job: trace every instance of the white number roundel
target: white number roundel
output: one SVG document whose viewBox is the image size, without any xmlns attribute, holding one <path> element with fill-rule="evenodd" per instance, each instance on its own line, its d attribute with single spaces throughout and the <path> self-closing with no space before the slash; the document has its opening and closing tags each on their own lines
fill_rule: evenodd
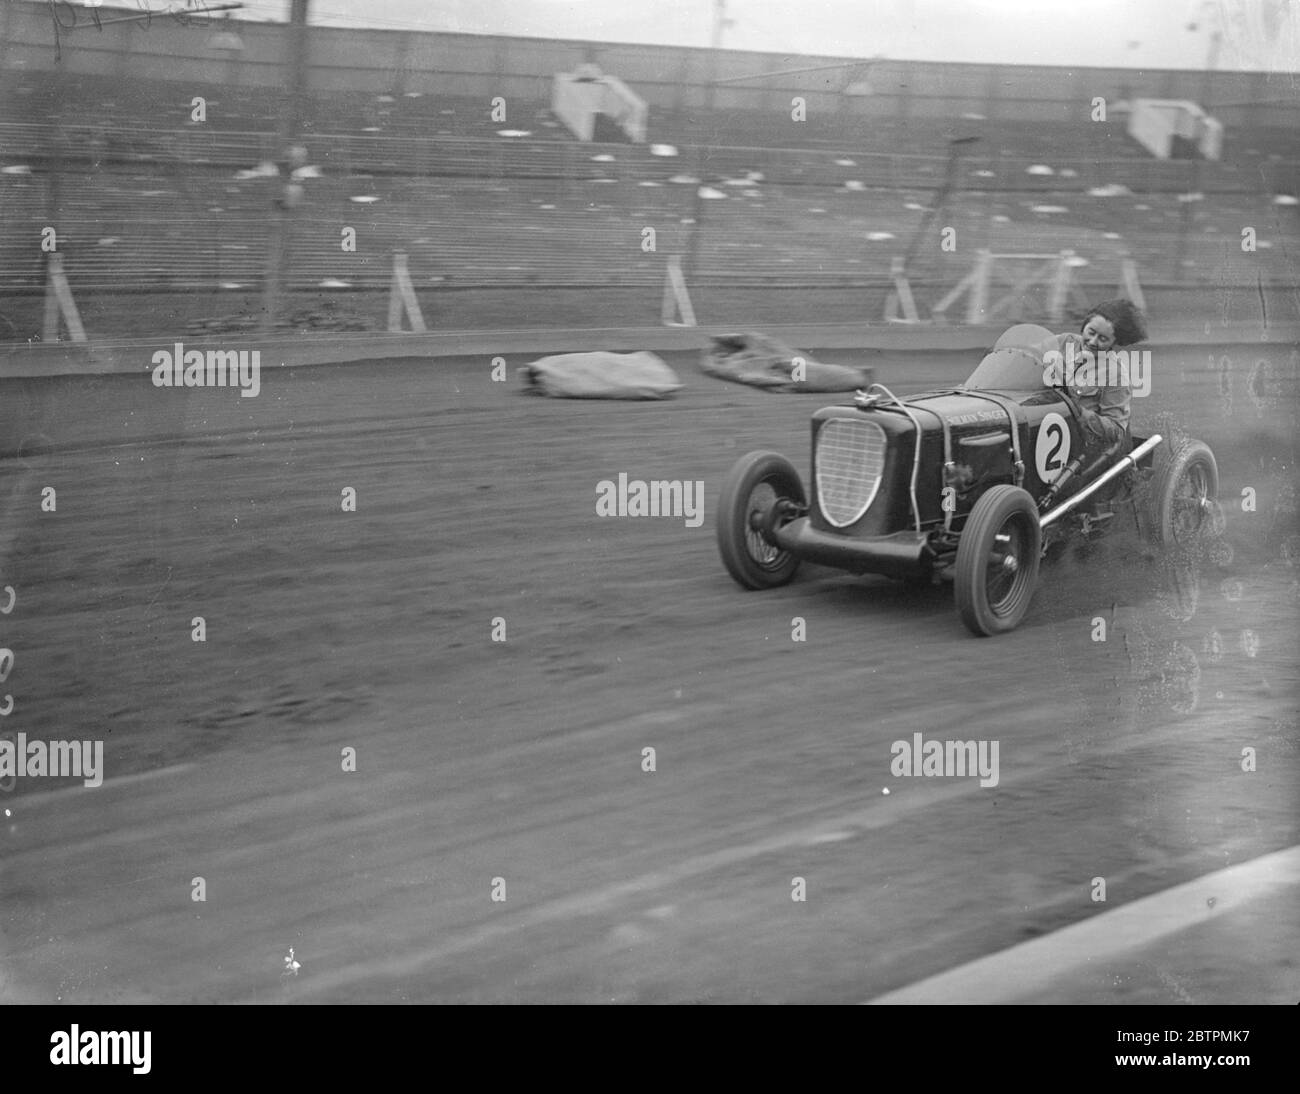
<svg viewBox="0 0 1300 1094">
<path fill-rule="evenodd" d="M 1047 414 L 1042 421 L 1037 436 L 1035 451 L 1035 462 L 1039 480 L 1050 485 L 1060 476 L 1070 458 L 1071 438 L 1068 423 L 1061 415 L 1053 412 Z"/>
</svg>

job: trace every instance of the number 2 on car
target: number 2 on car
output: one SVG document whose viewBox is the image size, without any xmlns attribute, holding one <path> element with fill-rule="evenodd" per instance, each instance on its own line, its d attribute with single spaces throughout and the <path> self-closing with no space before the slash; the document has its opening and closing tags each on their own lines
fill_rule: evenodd
<svg viewBox="0 0 1300 1094">
<path fill-rule="evenodd" d="M 1042 420 L 1035 446 L 1035 463 L 1038 476 L 1041 482 L 1049 486 L 1060 476 L 1070 457 L 1071 441 L 1069 427 L 1066 421 L 1060 414 L 1048 413 Z"/>
</svg>

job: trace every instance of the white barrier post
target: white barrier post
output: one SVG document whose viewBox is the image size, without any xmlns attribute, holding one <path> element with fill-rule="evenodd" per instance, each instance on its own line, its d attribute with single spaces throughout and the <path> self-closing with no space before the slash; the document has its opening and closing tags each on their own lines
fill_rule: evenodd
<svg viewBox="0 0 1300 1094">
<path fill-rule="evenodd" d="M 981 321 L 987 309 L 992 267 L 992 256 L 988 250 L 980 250 L 968 301 L 967 324 L 976 325 Z"/>
<path fill-rule="evenodd" d="M 1067 250 L 1061 252 L 1054 274 L 1048 305 L 1048 314 L 1053 324 L 1059 324 L 1063 319 L 1066 299 L 1071 275 L 1071 268 L 1068 260 L 1073 256 L 1073 252 Z"/>
<path fill-rule="evenodd" d="M 55 251 L 48 256 L 44 319 L 44 342 L 49 343 L 58 342 L 60 331 L 60 316 L 65 321 L 72 341 L 84 344 L 87 340 L 78 311 L 63 269 L 62 256 Z"/>
<path fill-rule="evenodd" d="M 993 253 L 981 249 L 970 273 L 961 279 L 932 309 L 934 319 L 942 321 L 948 308 L 967 294 L 966 323 L 973 325 L 988 322 L 1002 313 L 1020 314 L 1025 294 L 1047 280 L 1046 310 L 1054 323 L 1062 320 L 1068 300 L 1075 299 L 1082 307 L 1087 304 L 1073 271 L 1077 260 L 1073 251 L 1064 250 L 1056 254 Z M 995 286 L 1000 295 L 995 299 L 991 299 Z"/>
<path fill-rule="evenodd" d="M 695 315 L 683 274 L 680 256 L 673 255 L 668 258 L 661 315 L 663 325 L 674 327 L 693 327 L 697 325 Z M 680 321 L 674 318 L 675 314 L 680 316 Z"/>
<path fill-rule="evenodd" d="M 884 319 L 888 322 L 899 322 L 914 323 L 921 322 L 915 303 L 912 291 L 905 272 L 905 261 L 896 255 L 891 261 L 891 277 L 894 287 L 887 296 Z M 899 316 L 900 304 L 903 315 Z"/>
<path fill-rule="evenodd" d="M 401 332 L 403 312 L 410 318 L 412 332 L 424 333 L 426 329 L 418 301 L 411 282 L 407 265 L 407 254 L 403 251 L 395 251 L 393 258 L 393 270 L 390 288 L 388 322 L 388 331 L 394 333 Z"/>
</svg>

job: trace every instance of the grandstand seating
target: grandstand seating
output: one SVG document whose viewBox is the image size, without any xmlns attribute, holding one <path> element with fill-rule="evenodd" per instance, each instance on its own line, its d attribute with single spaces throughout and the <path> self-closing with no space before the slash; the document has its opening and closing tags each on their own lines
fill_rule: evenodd
<svg viewBox="0 0 1300 1094">
<path fill-rule="evenodd" d="M 911 268 L 918 280 L 950 285 L 969 269 L 973 250 L 1074 251 L 1087 259 L 1090 277 L 1115 283 L 1120 256 L 1133 255 L 1146 278 L 1208 283 L 1296 280 L 1285 254 L 1296 233 L 1296 208 L 1271 204 L 1273 191 L 1295 193 L 1296 164 L 1280 156 L 1296 142 L 1265 131 L 1230 134 L 1222 163 L 1155 162 L 1125 135 L 1122 118 L 1107 125 L 847 116 L 802 123 L 739 112 L 651 117 L 651 142 L 676 144 L 676 155 L 656 155 L 653 146 L 581 144 L 567 137 L 541 101 L 513 102 L 508 124 L 493 122 L 484 102 L 464 98 L 347 93 L 309 104 L 301 137 L 320 176 L 307 178 L 290 239 L 289 289 L 385 287 L 393 249 L 406 250 L 416 285 L 658 285 L 666 255 L 694 249 L 693 279 L 730 283 L 787 281 L 808 284 L 886 277 L 892 258 L 906 250 L 944 176 L 950 139 L 980 135 L 961 160 L 940 225 L 958 229 L 958 252 L 919 247 Z M 78 293 L 256 286 L 263 275 L 268 225 L 284 179 L 252 173 L 259 163 L 276 160 L 279 99 L 244 89 L 209 86 L 206 124 L 189 122 L 191 88 L 72 77 L 56 90 L 33 78 L 0 111 L 0 200 L 7 229 L 0 238 L 0 291 L 35 292 L 43 285 L 40 229 L 55 225 L 70 280 Z M 1254 226 L 1263 249 L 1249 254 L 1239 246 L 1242 227 Z M 340 249 L 342 227 L 357 229 L 356 253 Z M 656 228 L 656 251 L 641 250 L 642 227 Z M 726 198 L 697 200 L 697 179 Z"/>
<path fill-rule="evenodd" d="M 386 285 L 391 251 L 408 250 L 413 274 L 421 283 L 654 283 L 663 278 L 662 255 L 686 251 L 693 217 L 701 220 L 697 277 L 731 280 L 778 278 L 812 280 L 883 275 L 917 229 L 934 190 L 784 184 L 735 178 L 717 190 L 725 199 L 696 201 L 693 186 L 611 172 L 593 177 L 477 179 L 399 175 L 333 175 L 308 179 L 291 240 L 291 281 L 302 288 L 334 281 L 357 287 Z M 280 179 L 236 179 L 233 172 L 155 164 L 64 172 L 57 217 L 50 216 L 46 179 L 37 175 L 0 175 L 0 197 L 11 229 L 0 242 L 0 287 L 9 291 L 41 285 L 40 229 L 53 220 L 73 283 L 90 290 L 256 283 L 263 269 L 268 219 Z M 913 269 L 938 277 L 968 267 L 972 249 L 1051 251 L 1073 249 L 1099 269 L 1131 253 L 1151 276 L 1191 280 L 1285 272 L 1282 242 L 1294 232 L 1295 211 L 1245 193 L 1211 194 L 1191 204 L 1168 192 L 1096 197 L 1081 192 L 1048 194 L 964 190 L 950 198 L 941 224 L 958 229 L 959 252 L 946 255 L 936 244 L 920 249 Z M 1267 246 L 1255 255 L 1240 251 L 1241 226 L 1252 225 Z M 1187 266 L 1173 270 L 1174 241 L 1185 224 L 1188 232 Z M 354 226 L 359 244 L 354 254 L 340 249 L 340 228 Z M 641 229 L 656 228 L 656 252 L 641 250 Z"/>
<path fill-rule="evenodd" d="M 787 109 L 694 111 L 651 106 L 650 140 L 682 145 L 942 154 L 952 137 L 980 135 L 984 154 L 1035 158 L 1150 159 L 1149 154 L 1126 133 L 1125 115 L 1119 109 L 1109 122 L 984 118 L 978 115 L 943 117 L 863 114 L 852 109 L 810 113 L 806 121 L 793 122 Z M 188 82 L 183 87 L 173 82 L 144 79 L 129 82 L 75 73 L 52 78 L 33 76 L 17 83 L 9 97 L 0 97 L 0 123 L 96 125 L 101 122 L 161 131 L 191 127 L 192 98 L 201 95 L 208 106 L 204 132 L 276 133 L 282 107 L 281 96 L 266 89 Z M 493 121 L 487 100 L 460 95 L 389 92 L 335 91 L 305 102 L 303 132 L 416 139 L 460 137 L 493 138 L 503 129 L 528 131 L 532 140 L 569 141 L 568 133 L 551 115 L 546 97 L 510 99 L 506 123 Z M 1300 159 L 1300 130 L 1276 126 L 1243 130 L 1231 127 L 1225 131 L 1224 160 Z"/>
</svg>

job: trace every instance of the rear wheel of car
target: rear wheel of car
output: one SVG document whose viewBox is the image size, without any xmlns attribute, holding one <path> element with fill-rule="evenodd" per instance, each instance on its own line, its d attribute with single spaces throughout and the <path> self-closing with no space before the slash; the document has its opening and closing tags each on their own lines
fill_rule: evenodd
<svg viewBox="0 0 1300 1094">
<path fill-rule="evenodd" d="M 1038 512 L 1030 493 L 1018 487 L 998 484 L 978 499 L 961 535 L 954 570 L 956 603 L 963 622 L 976 636 L 989 636 L 1014 629 L 1025 615 L 1034 591 L 1041 552 L 1041 531 Z"/>
<path fill-rule="evenodd" d="M 777 504 L 784 501 L 805 507 L 806 497 L 796 469 L 787 459 L 777 453 L 760 451 L 746 454 L 731 468 L 721 486 L 716 521 L 718 547 L 725 566 L 734 580 L 746 589 L 765 589 L 787 584 L 794 576 L 801 560 L 765 540 L 761 530 Z"/>
<path fill-rule="evenodd" d="M 1205 535 L 1216 529 L 1219 514 L 1217 504 L 1218 474 L 1216 461 L 1209 447 L 1199 440 L 1187 439 L 1170 452 L 1159 457 L 1151 486 L 1151 535 L 1155 541 L 1167 547 L 1191 547 Z"/>
</svg>

